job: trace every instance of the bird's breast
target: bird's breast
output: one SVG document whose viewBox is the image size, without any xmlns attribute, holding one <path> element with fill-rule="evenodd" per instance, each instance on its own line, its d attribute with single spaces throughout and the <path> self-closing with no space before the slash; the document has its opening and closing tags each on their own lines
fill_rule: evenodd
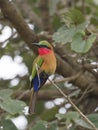
<svg viewBox="0 0 98 130">
<path fill-rule="evenodd" d="M 54 52 L 52 52 L 46 55 L 41 56 L 43 57 L 44 61 L 41 67 L 41 70 L 43 70 L 47 73 L 53 74 L 54 72 L 55 74 L 56 66 L 56 58 L 54 54 Z"/>
</svg>

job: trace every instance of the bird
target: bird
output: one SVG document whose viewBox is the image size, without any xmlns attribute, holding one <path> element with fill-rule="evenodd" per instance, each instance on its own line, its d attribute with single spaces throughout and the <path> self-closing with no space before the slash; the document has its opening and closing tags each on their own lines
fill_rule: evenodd
<svg viewBox="0 0 98 130">
<path fill-rule="evenodd" d="M 37 47 L 38 51 L 38 55 L 35 59 L 33 63 L 32 71 L 31 76 L 31 80 L 30 84 L 31 90 L 30 97 L 29 112 L 30 115 L 35 114 L 35 110 L 37 98 L 38 92 L 40 89 L 45 83 L 50 75 L 54 74 L 56 70 L 56 57 L 54 52 L 53 47 L 48 41 L 44 40 L 42 41 L 41 41 L 38 43 L 33 43 L 33 45 Z"/>
</svg>

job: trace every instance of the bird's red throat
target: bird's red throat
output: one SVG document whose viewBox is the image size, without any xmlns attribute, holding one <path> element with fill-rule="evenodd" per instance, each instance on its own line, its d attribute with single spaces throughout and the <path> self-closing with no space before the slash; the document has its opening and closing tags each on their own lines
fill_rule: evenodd
<svg viewBox="0 0 98 130">
<path fill-rule="evenodd" d="M 38 49 L 39 55 L 44 55 L 48 54 L 53 50 L 51 50 L 47 48 L 40 48 Z"/>
</svg>

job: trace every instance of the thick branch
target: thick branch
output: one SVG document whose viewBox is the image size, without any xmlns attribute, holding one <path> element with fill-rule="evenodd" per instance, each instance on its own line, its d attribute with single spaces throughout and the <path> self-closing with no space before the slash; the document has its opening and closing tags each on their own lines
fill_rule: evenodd
<svg viewBox="0 0 98 130">
<path fill-rule="evenodd" d="M 53 90 L 46 90 L 48 91 L 44 90 L 40 90 L 38 94 L 38 99 L 41 100 L 52 100 L 58 97 L 62 97 L 61 92 L 60 94 L 57 90 L 51 89 Z M 29 99 L 30 97 L 30 91 L 28 90 L 26 91 L 20 91 L 15 93 L 15 98 L 24 100 L 25 101 Z M 68 95 L 69 93 L 69 91 L 64 88 L 63 90 L 62 88 L 62 91 L 67 93 Z"/>
</svg>

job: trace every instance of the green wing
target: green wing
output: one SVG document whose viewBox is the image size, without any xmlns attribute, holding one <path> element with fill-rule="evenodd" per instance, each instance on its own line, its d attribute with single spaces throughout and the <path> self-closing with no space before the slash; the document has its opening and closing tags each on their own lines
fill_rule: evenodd
<svg viewBox="0 0 98 130">
<path fill-rule="evenodd" d="M 32 70 L 31 77 L 33 80 L 36 75 L 37 73 L 36 65 L 37 67 L 41 67 L 41 66 L 44 60 L 42 57 L 38 56 L 34 61 Z"/>
</svg>

